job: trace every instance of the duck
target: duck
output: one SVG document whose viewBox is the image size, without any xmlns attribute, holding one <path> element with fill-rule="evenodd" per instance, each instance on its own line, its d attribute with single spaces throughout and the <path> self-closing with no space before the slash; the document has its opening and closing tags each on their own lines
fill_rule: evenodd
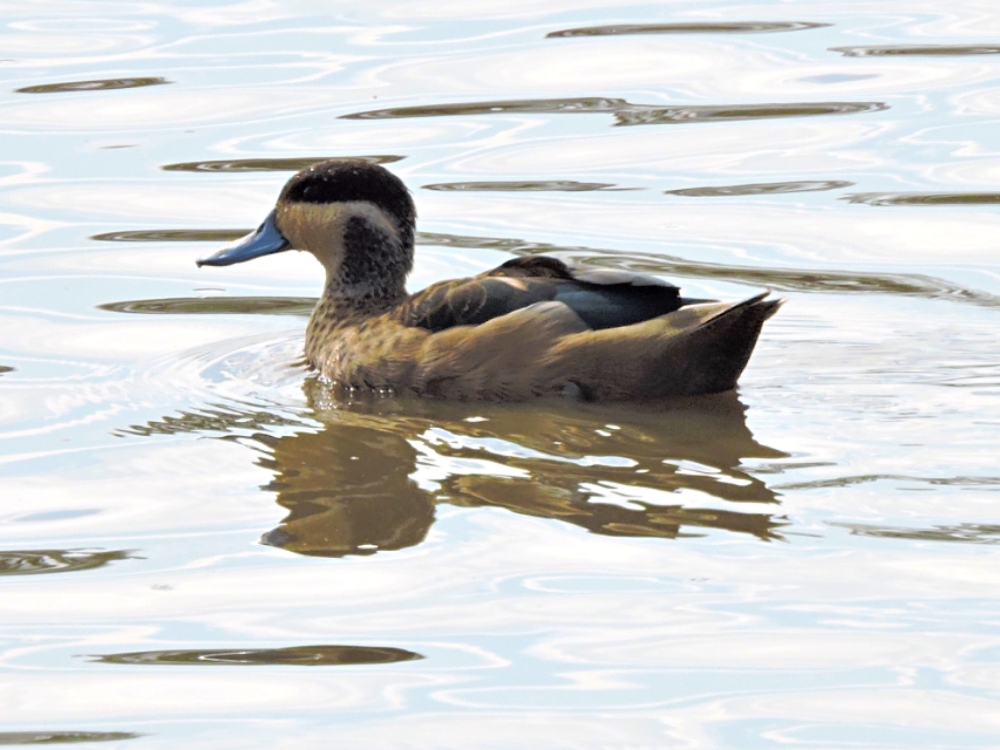
<svg viewBox="0 0 1000 750">
<path fill-rule="evenodd" d="M 354 395 L 362 392 L 466 401 L 518 402 L 549 395 L 588 401 L 638 401 L 726 392 L 735 388 L 755 346 L 764 322 L 775 313 L 783 300 L 768 299 L 768 291 L 735 303 L 683 298 L 678 287 L 656 276 L 572 264 L 550 255 L 519 256 L 479 275 L 439 282 L 410 295 L 405 288 L 414 260 L 416 206 L 402 179 L 369 160 L 344 158 L 322 161 L 296 173 L 281 190 L 275 207 L 252 234 L 196 263 L 200 266 L 225 266 L 292 249 L 311 253 L 326 270 L 325 286 L 305 330 L 304 359 L 332 387 Z"/>
</svg>

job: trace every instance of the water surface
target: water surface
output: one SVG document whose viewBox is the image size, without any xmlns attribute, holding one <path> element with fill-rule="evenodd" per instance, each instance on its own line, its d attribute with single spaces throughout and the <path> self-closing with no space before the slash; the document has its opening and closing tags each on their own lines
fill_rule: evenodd
<svg viewBox="0 0 1000 750">
<path fill-rule="evenodd" d="M 289 2 L 113 3 L 4 4 L 0 182 L 0 727 L 0 745 L 103 743 L 132 748 L 664 748 L 995 748 L 1000 734 L 1000 515 L 999 255 L 1000 14 L 978 1 L 813 3 L 401 2 L 331 7 Z M 320 266 L 296 252 L 226 268 L 196 269 L 194 262 L 259 224 L 293 170 L 338 155 L 386 163 L 413 190 L 421 219 L 412 289 L 540 252 L 593 267 L 651 272 L 681 285 L 686 296 L 735 299 L 770 289 L 788 301 L 767 325 L 737 393 L 637 407 L 549 402 L 514 406 L 335 398 L 300 363 L 305 316 L 321 290 Z"/>
</svg>

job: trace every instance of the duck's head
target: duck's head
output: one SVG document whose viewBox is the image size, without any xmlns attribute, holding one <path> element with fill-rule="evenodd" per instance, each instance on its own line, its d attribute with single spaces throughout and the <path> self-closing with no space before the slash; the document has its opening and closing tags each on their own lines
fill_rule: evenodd
<svg viewBox="0 0 1000 750">
<path fill-rule="evenodd" d="M 284 187 L 273 210 L 256 231 L 234 244 L 198 262 L 198 265 L 224 266 L 292 249 L 309 251 L 322 263 L 327 273 L 327 283 L 343 293 L 379 297 L 400 295 L 413 261 L 413 247 L 416 213 L 412 198 L 401 180 L 380 166 L 361 159 L 332 159 L 314 165 L 297 173 Z"/>
</svg>

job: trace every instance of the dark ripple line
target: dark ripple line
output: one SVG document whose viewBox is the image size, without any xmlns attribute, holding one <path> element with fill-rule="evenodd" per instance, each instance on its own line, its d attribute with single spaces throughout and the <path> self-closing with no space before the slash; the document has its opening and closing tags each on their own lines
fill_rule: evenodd
<svg viewBox="0 0 1000 750">
<path fill-rule="evenodd" d="M 689 106 L 673 107 L 633 106 L 615 113 L 615 126 L 628 126 L 719 121 L 733 121 L 787 117 L 799 117 L 855 114 L 887 110 L 890 106 L 881 102 L 817 102 L 813 103 L 785 103 L 707 106 Z"/>
<path fill-rule="evenodd" d="M 1000 545 L 1000 525 L 964 523 L 953 525 L 936 525 L 931 528 L 912 528 L 874 525 L 855 523 L 827 522 L 832 526 L 848 529 L 852 535 L 881 538 L 958 543 L 967 543 L 987 545 Z"/>
<path fill-rule="evenodd" d="M 131 78 L 105 79 L 63 82 L 59 83 L 36 85 L 15 89 L 15 93 L 42 94 L 99 91 L 125 89 L 169 84 L 173 82 L 161 77 L 133 77 Z"/>
<path fill-rule="evenodd" d="M 851 203 L 864 204 L 875 206 L 930 206 L 953 205 L 991 205 L 1000 204 L 1000 192 L 975 192 L 957 193 L 935 192 L 869 192 L 851 194 L 840 198 Z"/>
<path fill-rule="evenodd" d="M 720 22 L 716 23 L 694 22 L 685 23 L 653 24 L 622 24 L 572 28 L 548 33 L 545 38 L 586 37 L 649 34 L 737 34 L 786 32 L 829 27 L 834 24 L 809 22 Z"/>
<path fill-rule="evenodd" d="M 851 46 L 828 48 L 830 51 L 839 52 L 848 57 L 885 56 L 958 56 L 1000 54 L 1000 46 L 992 45 L 887 45 L 885 46 Z"/>
<path fill-rule="evenodd" d="M 667 107 L 654 105 L 632 104 L 623 99 L 593 97 L 585 98 L 508 100 L 430 105 L 373 110 L 341 115 L 339 119 L 388 119 L 516 113 L 564 114 L 609 113 L 615 117 L 615 126 L 626 126 L 757 119 L 830 115 L 856 114 L 886 110 L 890 107 L 885 102 L 817 102 L 674 106 Z"/>
<path fill-rule="evenodd" d="M 256 314 L 309 316 L 317 302 L 316 298 L 293 297 L 251 296 L 228 297 L 190 297 L 134 300 L 106 303 L 96 306 L 100 309 L 112 312 L 142 314 Z"/>
<path fill-rule="evenodd" d="M 337 119 L 391 119 L 402 118 L 509 113 L 579 113 L 612 112 L 624 107 L 630 106 L 624 99 L 612 98 L 589 97 L 579 98 L 527 99 L 429 105 L 372 110 L 342 115 Z"/>
<path fill-rule="evenodd" d="M 190 242 L 201 241 L 224 242 L 239 239 L 252 232 L 252 228 L 244 229 L 187 229 L 165 230 L 130 230 L 102 233 L 91 236 L 91 240 L 100 241 L 123 242 Z"/>
<path fill-rule="evenodd" d="M 135 739 L 145 735 L 129 732 L 43 731 L 20 731 L 18 732 L 0 732 L 0 746 L 19 745 L 38 745 L 117 741 Z"/>
<path fill-rule="evenodd" d="M 399 648 L 340 645 L 313 645 L 271 649 L 216 649 L 143 651 L 89 656 L 92 661 L 104 663 L 139 665 L 235 665 L 258 666 L 274 665 L 297 666 L 330 666 L 397 663 L 425 659 L 421 654 Z"/>
<path fill-rule="evenodd" d="M 176 163 L 164 165 L 160 168 L 165 171 L 232 173 L 284 171 L 297 171 L 334 157 L 326 156 L 315 156 L 311 157 L 259 158 L 216 160 Z M 360 159 L 377 164 L 386 164 L 400 161 L 407 157 L 398 155 L 365 155 L 344 158 Z"/>
<path fill-rule="evenodd" d="M 667 194 L 689 197 L 714 197 L 777 194 L 784 193 L 828 191 L 852 186 L 856 183 L 846 181 L 790 181 L 786 182 L 759 183 L 712 187 L 708 186 L 663 191 Z"/>
<path fill-rule="evenodd" d="M 955 477 L 924 477 L 894 474 L 868 474 L 780 485 L 774 488 L 785 490 L 802 490 L 846 487 L 883 481 L 907 482 L 941 486 L 980 487 L 1000 487 L 1000 477 L 959 476 Z"/>
</svg>

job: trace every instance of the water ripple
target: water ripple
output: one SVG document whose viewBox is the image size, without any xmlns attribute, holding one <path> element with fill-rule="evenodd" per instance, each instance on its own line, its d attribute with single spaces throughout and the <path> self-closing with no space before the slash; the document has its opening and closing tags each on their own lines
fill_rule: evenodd
<svg viewBox="0 0 1000 750">
<path fill-rule="evenodd" d="M 327 156 L 312 156 L 314 157 L 268 158 L 255 158 L 216 160 L 167 164 L 160 167 L 165 171 L 242 173 L 249 172 L 297 171 L 333 157 Z M 398 155 L 367 155 L 349 157 L 379 164 L 386 164 L 400 161 L 407 157 Z"/>
<path fill-rule="evenodd" d="M 317 302 L 316 298 L 264 296 L 252 297 L 221 297 L 192 297 L 134 300 L 106 303 L 96 306 L 100 309 L 113 312 L 145 314 L 257 314 L 309 316 Z"/>
<path fill-rule="evenodd" d="M 546 34 L 546 38 L 608 36 L 646 34 L 738 34 L 788 32 L 833 26 L 828 23 L 802 22 L 719 22 L 715 23 L 697 22 L 654 24 L 622 24 L 572 28 Z"/>
<path fill-rule="evenodd" d="M 984 545 L 1000 545 L 1000 525 L 965 523 L 950 526 L 940 525 L 925 529 L 850 523 L 830 522 L 830 525 L 848 529 L 852 535 L 891 539 L 979 544 Z"/>
<path fill-rule="evenodd" d="M 688 197 L 707 197 L 757 195 L 802 192 L 826 191 L 850 187 L 856 183 L 845 181 L 788 181 L 786 182 L 758 183 L 724 186 L 688 188 L 664 191 L 663 193 Z"/>
<path fill-rule="evenodd" d="M 547 114 L 612 112 L 631 105 L 623 99 L 611 98 L 589 97 L 590 98 L 572 98 L 528 99 L 430 105 L 371 110 L 341 115 L 339 119 L 357 120 L 376 119 L 390 119 L 445 116 L 460 116 L 505 113 L 543 113 Z"/>
<path fill-rule="evenodd" d="M 1000 46 L 994 45 L 889 45 L 885 46 L 850 46 L 829 48 L 829 51 L 841 52 L 844 56 L 851 57 L 884 56 L 959 56 L 1000 54 Z"/>
<path fill-rule="evenodd" d="M 870 192 L 851 194 L 840 198 L 851 203 L 865 204 L 875 206 L 925 206 L 948 205 L 985 205 L 1000 204 L 1000 192 Z"/>
<path fill-rule="evenodd" d="M 722 105 L 663 106 L 628 103 L 625 99 L 592 97 L 565 99 L 527 99 L 429 105 L 373 110 L 341 115 L 339 119 L 388 119 L 518 113 L 570 114 L 589 113 L 613 113 L 616 126 L 688 123 L 692 122 L 748 120 L 773 118 L 855 114 L 887 110 L 888 104 L 881 102 L 802 102 Z"/>
<path fill-rule="evenodd" d="M 35 85 L 16 89 L 15 93 L 41 94 L 54 93 L 82 92 L 125 89 L 169 84 L 173 82 L 161 77 L 135 77 L 131 78 L 105 79 L 63 82 L 50 84 Z"/>
<path fill-rule="evenodd" d="M 245 229 L 186 229 L 164 230 L 130 230 L 102 233 L 91 236 L 90 239 L 98 241 L 125 242 L 190 242 L 199 241 L 224 242 L 242 238 L 251 232 L 251 228 Z"/>
<path fill-rule="evenodd" d="M 98 568 L 114 561 L 132 558 L 129 552 L 119 550 L 105 551 L 44 549 L 42 550 L 0 550 L 0 576 L 27 575 L 73 572 Z"/>
<path fill-rule="evenodd" d="M 234 404 L 209 404 L 196 411 L 183 411 L 141 424 L 135 424 L 112 431 L 115 436 L 141 436 L 210 433 L 229 435 L 266 430 L 270 428 L 292 427 L 303 428 L 303 421 L 263 409 L 242 408 Z"/>
<path fill-rule="evenodd" d="M 1000 477 L 988 476 L 921 477 L 917 476 L 893 474 L 869 474 L 863 475 L 838 477 L 829 479 L 780 485 L 781 490 L 804 490 L 846 487 L 883 481 L 891 481 L 903 483 L 919 483 L 934 486 L 953 486 L 991 490 L 995 488 L 1000 488 Z"/>
<path fill-rule="evenodd" d="M 797 117 L 857 114 L 887 110 L 890 106 L 881 102 L 808 102 L 804 103 L 782 103 L 706 106 L 657 107 L 634 105 L 615 114 L 616 125 L 623 126 L 683 123 L 691 122 L 752 120 L 785 117 Z"/>
<path fill-rule="evenodd" d="M 0 746 L 17 745 L 77 744 L 82 743 L 119 741 L 140 738 L 141 734 L 129 732 L 113 732 L 35 731 L 22 731 L 18 732 L 0 732 Z"/>
<path fill-rule="evenodd" d="M 92 661 L 105 663 L 139 665 L 144 664 L 219 665 L 266 665 L 322 666 L 396 663 L 424 659 L 421 654 L 398 648 L 343 645 L 315 645 L 268 649 L 216 649 L 144 651 L 90 656 Z"/>
</svg>

